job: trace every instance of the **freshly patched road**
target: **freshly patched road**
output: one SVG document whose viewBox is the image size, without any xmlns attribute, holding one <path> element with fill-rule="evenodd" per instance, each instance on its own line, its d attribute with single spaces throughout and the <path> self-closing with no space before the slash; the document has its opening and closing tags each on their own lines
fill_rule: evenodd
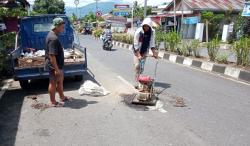
<svg viewBox="0 0 250 146">
<path fill-rule="evenodd" d="M 134 106 L 127 103 L 129 96 L 124 96 L 134 92 L 133 86 L 133 57 L 131 51 L 115 47 L 113 51 L 104 51 L 101 47 L 101 41 L 93 39 L 91 36 L 86 36 L 80 35 L 80 43 L 88 48 L 88 62 L 89 72 L 84 75 L 85 80 L 91 80 L 99 83 L 112 93 L 104 97 L 80 96 L 78 90 L 83 82 L 76 82 L 71 78 L 66 79 L 65 84 L 65 94 L 76 98 L 71 102 L 67 103 L 65 107 L 59 108 L 34 109 L 32 105 L 39 103 L 43 104 L 48 103 L 49 99 L 46 81 L 36 81 L 32 83 L 32 89 L 28 91 L 21 90 L 17 81 L 13 83 L 0 102 L 0 145 L 6 146 L 10 145 L 23 146 L 33 145 L 45 146 L 49 145 L 58 146 L 76 146 L 80 145 L 89 146 L 193 146 L 207 146 L 211 145 L 226 146 L 246 146 L 250 144 L 250 90 L 250 86 L 223 78 L 219 76 L 174 64 L 161 60 L 159 61 L 156 86 L 158 91 L 162 91 L 159 97 L 160 100 L 155 107 Z M 146 66 L 146 74 L 152 75 L 155 63 L 155 59 L 148 59 Z M 177 99 L 182 101 L 187 106 L 183 107 L 175 107 Z"/>
</svg>

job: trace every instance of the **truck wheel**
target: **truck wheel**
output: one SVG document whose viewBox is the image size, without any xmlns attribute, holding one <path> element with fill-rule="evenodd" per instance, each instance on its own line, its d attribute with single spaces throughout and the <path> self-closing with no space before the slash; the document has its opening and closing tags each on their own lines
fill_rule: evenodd
<svg viewBox="0 0 250 146">
<path fill-rule="evenodd" d="M 76 75 L 75 77 L 75 81 L 82 81 L 83 79 L 83 75 Z"/>
<path fill-rule="evenodd" d="M 29 88 L 29 81 L 27 80 L 20 80 L 19 82 L 22 89 L 26 89 L 25 90 Z"/>
</svg>

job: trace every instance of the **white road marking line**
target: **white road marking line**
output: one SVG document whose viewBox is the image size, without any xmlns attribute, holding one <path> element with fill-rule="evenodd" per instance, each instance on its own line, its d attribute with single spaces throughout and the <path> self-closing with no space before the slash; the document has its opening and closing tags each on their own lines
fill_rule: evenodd
<svg viewBox="0 0 250 146">
<path fill-rule="evenodd" d="M 121 76 L 117 76 L 118 80 L 119 79 L 124 83 L 134 89 L 134 86 L 122 77 Z"/>
</svg>

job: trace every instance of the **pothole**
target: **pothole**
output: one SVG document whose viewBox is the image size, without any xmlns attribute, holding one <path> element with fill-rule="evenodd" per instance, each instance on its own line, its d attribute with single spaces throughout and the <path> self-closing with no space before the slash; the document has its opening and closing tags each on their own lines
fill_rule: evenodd
<svg viewBox="0 0 250 146">
<path fill-rule="evenodd" d="M 132 102 L 136 94 L 135 93 L 133 94 L 122 94 L 118 95 L 122 98 L 122 101 L 120 102 L 122 102 L 129 107 L 140 111 L 149 111 L 149 108 L 147 106 L 141 105 L 132 104 Z"/>
<path fill-rule="evenodd" d="M 137 110 L 144 111 L 157 111 L 157 110 L 162 113 L 166 113 L 167 112 L 164 108 L 164 104 L 165 106 L 164 102 L 163 102 L 156 97 L 157 99 L 155 100 L 157 100 L 154 106 L 147 105 L 143 104 L 136 104 L 132 103 L 133 99 L 136 98 L 135 95 L 136 97 L 136 93 L 132 94 L 120 94 L 120 97 L 122 97 L 122 102 L 129 107 L 130 107 Z"/>
<path fill-rule="evenodd" d="M 142 110 L 145 111 L 159 109 L 163 107 L 164 106 L 164 102 L 160 100 L 158 100 L 155 106 L 151 106 L 141 105 L 132 104 L 133 98 L 135 97 L 136 93 L 132 94 L 120 94 L 121 99 L 122 97 L 122 102 L 126 105 L 132 108 L 134 108 L 138 110 Z M 170 103 L 173 107 L 187 107 L 186 100 L 183 98 L 179 96 L 173 95 L 171 95 L 168 93 L 163 96 L 166 97 L 162 100 L 164 100 L 165 98 L 166 102 Z"/>
</svg>

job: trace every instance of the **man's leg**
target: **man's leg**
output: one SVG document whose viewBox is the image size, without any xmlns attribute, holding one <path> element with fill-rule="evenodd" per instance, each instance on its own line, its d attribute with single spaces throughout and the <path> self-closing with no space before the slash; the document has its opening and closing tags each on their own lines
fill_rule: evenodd
<svg viewBox="0 0 250 146">
<path fill-rule="evenodd" d="M 134 57 L 134 63 L 135 75 L 135 79 L 136 83 L 139 81 L 137 80 L 140 74 L 140 63 L 139 59 L 135 56 Z"/>
<path fill-rule="evenodd" d="M 50 80 L 49 84 L 48 91 L 50 95 L 50 101 L 52 104 L 56 104 L 55 94 L 56 90 L 56 81 L 55 76 L 53 70 L 50 74 Z"/>
<path fill-rule="evenodd" d="M 63 92 L 63 82 L 64 78 L 63 71 L 59 71 L 62 73 L 60 73 L 60 77 L 58 78 L 57 85 L 57 89 L 59 96 L 61 99 L 62 100 L 66 99 L 65 98 L 65 96 Z"/>
</svg>

